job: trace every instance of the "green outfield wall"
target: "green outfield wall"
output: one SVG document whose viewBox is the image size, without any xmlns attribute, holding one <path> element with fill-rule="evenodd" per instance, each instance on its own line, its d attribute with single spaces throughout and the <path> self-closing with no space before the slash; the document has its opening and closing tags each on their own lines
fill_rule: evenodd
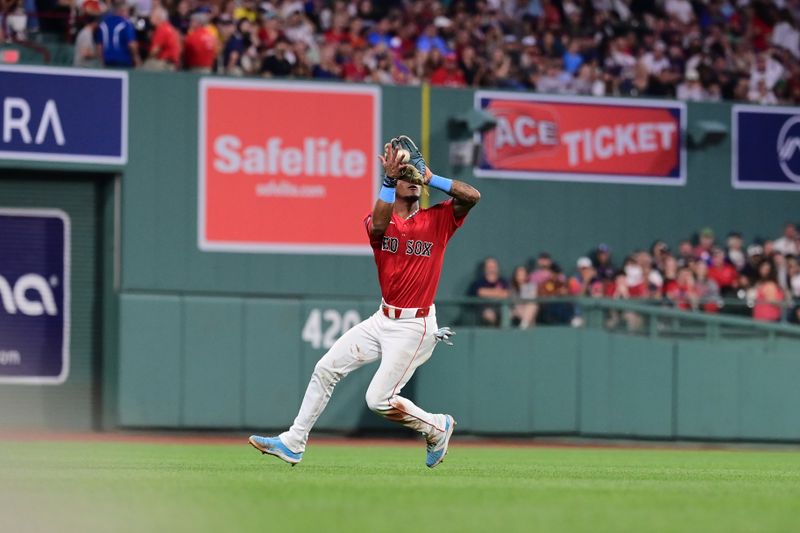
<svg viewBox="0 0 800 533">
<path fill-rule="evenodd" d="M 461 431 L 482 434 L 547 434 L 666 439 L 800 440 L 800 414 L 795 407 L 800 401 L 800 339 L 663 339 L 564 327 L 540 327 L 526 331 L 459 327 L 455 347 L 438 346 L 431 360 L 420 368 L 405 393 L 430 411 L 453 413 Z M 329 332 L 344 320 L 359 320 L 374 312 L 374 306 L 363 301 L 302 299 L 295 300 L 123 295 L 121 308 L 120 423 L 127 427 L 244 428 L 281 429 L 292 423 L 313 367 L 335 336 Z M 377 365 L 372 364 L 347 377 L 339 385 L 317 428 L 345 432 L 392 427 L 365 408 L 364 395 Z"/>
<path fill-rule="evenodd" d="M 313 364 L 355 315 L 365 318 L 380 298 L 372 257 L 356 256 L 202 252 L 198 247 L 198 76 L 187 73 L 150 73 L 130 72 L 128 163 L 116 166 L 0 160 L 0 205 L 64 206 L 106 238 L 104 249 L 72 247 L 99 273 L 93 282 L 74 281 L 73 314 L 82 305 L 90 306 L 86 338 L 98 339 L 91 349 L 79 336 L 72 340 L 76 366 L 67 386 L 42 392 L 17 386 L 0 386 L 0 404 L 15 406 L 28 394 L 58 405 L 58 395 L 82 388 L 75 404 L 82 426 L 94 424 L 129 427 L 278 428 L 290 423 Z M 452 409 L 464 430 L 485 433 L 556 433 L 738 439 L 798 439 L 796 406 L 800 351 L 796 342 L 655 340 L 598 331 L 542 328 L 531 332 L 462 330 L 456 349 L 441 349 L 413 383 L 413 395 L 431 409 Z M 423 110 L 422 88 L 380 87 L 382 137 L 405 133 L 422 138 L 423 116 L 429 116 L 430 164 L 438 173 L 466 180 L 481 190 L 482 200 L 449 246 L 438 297 L 463 296 L 484 256 L 497 256 L 505 273 L 546 249 L 570 269 L 573 260 L 601 241 L 610 244 L 619 262 L 623 254 L 660 238 L 672 243 L 709 225 L 721 235 L 734 228 L 748 238 L 779 235 L 783 222 L 797 218 L 799 193 L 734 190 L 731 185 L 730 134 L 719 144 L 687 152 L 688 184 L 675 187 L 487 179 L 474 178 L 471 169 L 450 166 L 450 118 L 473 108 L 473 90 L 430 89 L 430 107 Z M 384 422 L 365 411 L 362 398 L 371 374 L 367 369 L 344 382 L 319 424 L 326 429 L 386 428 Z M 688 104 L 688 127 L 701 120 L 718 121 L 730 131 L 730 104 Z M 88 174 L 120 175 L 119 203 L 114 202 L 113 188 L 96 188 Z M 45 406 L 38 421 L 50 423 L 56 416 Z M 308 321 L 316 309 L 320 314 L 319 332 Z M 360 220 L 332 220 L 330 224 L 360 224 Z M 119 251 L 116 274 L 111 249 Z"/>
</svg>

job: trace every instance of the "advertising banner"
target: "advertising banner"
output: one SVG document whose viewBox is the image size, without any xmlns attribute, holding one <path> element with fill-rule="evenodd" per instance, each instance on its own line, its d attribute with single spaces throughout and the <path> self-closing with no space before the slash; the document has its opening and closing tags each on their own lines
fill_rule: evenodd
<svg viewBox="0 0 800 533">
<path fill-rule="evenodd" d="M 0 208 L 0 383 L 56 384 L 65 382 L 69 369 L 70 303 L 70 222 L 67 214 L 60 210 L 40 209 L 12 209 Z"/>
<path fill-rule="evenodd" d="M 686 181 L 686 157 L 683 135 L 685 129 L 686 111 L 683 103 L 626 99 L 604 99 L 520 94 L 504 92 L 478 91 L 475 97 L 475 108 L 491 113 L 497 120 L 497 127 L 479 135 L 480 151 L 475 173 L 478 177 L 659 185 L 683 185 Z"/>
<path fill-rule="evenodd" d="M 44 67 L 0 66 L 0 158 L 43 161 L 112 164 L 125 165 L 127 158 L 128 80 L 127 73 L 119 71 L 101 71 Z"/>
<path fill-rule="evenodd" d="M 733 187 L 739 189 L 791 190 L 800 190 L 800 108 L 775 108 L 764 106 L 734 105 L 732 111 L 732 148 L 731 163 Z"/>
<path fill-rule="evenodd" d="M 377 193 L 380 145 L 380 93 L 375 87 L 304 83 L 268 83 L 252 81 L 205 79 L 200 82 L 198 245 L 204 251 L 355 254 L 371 254 L 362 220 L 372 207 Z"/>
</svg>

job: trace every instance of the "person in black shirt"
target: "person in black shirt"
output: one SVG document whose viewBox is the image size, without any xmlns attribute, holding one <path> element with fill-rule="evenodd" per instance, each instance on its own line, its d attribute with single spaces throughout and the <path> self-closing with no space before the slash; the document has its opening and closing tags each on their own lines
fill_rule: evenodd
<svg viewBox="0 0 800 533">
<path fill-rule="evenodd" d="M 262 63 L 261 73 L 268 77 L 288 77 L 292 72 L 293 65 L 288 58 L 289 45 L 285 40 L 281 39 L 277 43 L 271 54 L 265 57 Z"/>
</svg>

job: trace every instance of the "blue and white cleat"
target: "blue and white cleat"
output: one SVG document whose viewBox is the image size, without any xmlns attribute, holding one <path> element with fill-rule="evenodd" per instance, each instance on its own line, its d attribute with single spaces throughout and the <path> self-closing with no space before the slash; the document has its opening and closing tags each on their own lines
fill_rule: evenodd
<svg viewBox="0 0 800 533">
<path fill-rule="evenodd" d="M 449 441 L 452 435 L 456 423 L 454 419 L 451 415 L 445 415 L 446 421 L 445 430 L 441 437 L 435 441 L 428 443 L 427 450 L 426 466 L 433 468 L 440 464 L 443 460 L 447 453 Z"/>
<path fill-rule="evenodd" d="M 281 441 L 279 437 L 263 437 L 252 434 L 249 438 L 249 443 L 264 454 L 273 455 L 294 466 L 301 461 L 303 453 L 297 453 L 293 452 Z"/>
</svg>

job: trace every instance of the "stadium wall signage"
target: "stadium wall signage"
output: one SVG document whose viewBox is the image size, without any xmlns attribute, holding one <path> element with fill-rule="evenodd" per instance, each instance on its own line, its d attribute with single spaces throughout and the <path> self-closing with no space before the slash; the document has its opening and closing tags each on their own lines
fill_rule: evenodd
<svg viewBox="0 0 800 533">
<path fill-rule="evenodd" d="M 64 211 L 48 209 L 2 209 L 0 211 L 0 316 L 0 383 L 47 384 L 64 383 L 69 371 L 70 309 L 70 219 Z"/>
<path fill-rule="evenodd" d="M 199 117 L 198 247 L 205 251 L 354 254 L 371 254 L 361 222 L 377 194 L 380 142 L 380 91 L 370 86 L 344 86 L 319 83 L 275 83 L 204 78 L 200 82 Z"/>
<path fill-rule="evenodd" d="M 127 161 L 128 77 L 126 72 L 33 67 L 0 66 L 0 158 L 43 161 L 124 165 Z"/>
<path fill-rule="evenodd" d="M 800 108 L 773 108 L 764 106 L 734 105 L 732 109 L 732 137 L 731 170 L 733 187 L 739 189 L 793 190 L 800 191 Z"/>
<path fill-rule="evenodd" d="M 497 127 L 478 135 L 480 149 L 475 173 L 478 177 L 541 180 L 662 185 L 684 185 L 686 181 L 686 153 L 683 140 L 686 120 L 686 109 L 684 103 L 646 100 L 568 97 L 489 91 L 478 91 L 475 96 L 475 108 L 492 114 L 497 120 Z"/>
</svg>

